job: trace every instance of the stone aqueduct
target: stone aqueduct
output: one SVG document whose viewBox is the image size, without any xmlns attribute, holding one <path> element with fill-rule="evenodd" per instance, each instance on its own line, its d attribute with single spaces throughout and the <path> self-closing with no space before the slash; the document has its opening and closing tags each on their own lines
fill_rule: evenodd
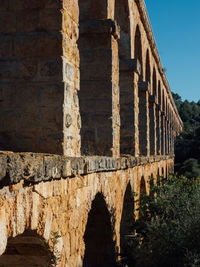
<svg viewBox="0 0 200 267">
<path fill-rule="evenodd" d="M 174 139 L 182 131 L 182 123 L 174 103 L 164 71 L 162 67 L 143 0 L 0 0 L 1 15 L 0 25 L 0 203 L 0 266 L 6 267 L 25 266 L 47 266 L 51 250 L 57 261 L 56 266 L 65 267 L 98 266 L 114 266 L 122 249 L 122 240 L 127 235 L 132 234 L 128 226 L 134 213 L 134 201 L 132 192 L 149 191 L 147 180 L 151 176 L 156 178 L 159 174 L 167 177 L 169 172 L 173 172 L 174 156 Z M 49 251 L 42 243 L 49 245 Z"/>
</svg>

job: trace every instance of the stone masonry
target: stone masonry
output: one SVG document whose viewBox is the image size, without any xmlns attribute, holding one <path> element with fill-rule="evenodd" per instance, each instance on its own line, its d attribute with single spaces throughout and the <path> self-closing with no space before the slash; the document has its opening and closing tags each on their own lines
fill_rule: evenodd
<svg viewBox="0 0 200 267">
<path fill-rule="evenodd" d="M 136 214 L 133 192 L 137 193 L 136 200 L 142 191 L 149 193 L 148 177 L 167 176 L 174 168 L 174 143 L 176 136 L 180 134 L 183 126 L 172 97 L 167 79 L 163 70 L 155 42 L 145 5 L 143 0 L 0 0 L 0 162 L 0 266 L 7 267 L 55 266 L 60 267 L 115 266 L 123 253 L 123 244 L 133 233 L 128 226 L 132 223 Z"/>
</svg>

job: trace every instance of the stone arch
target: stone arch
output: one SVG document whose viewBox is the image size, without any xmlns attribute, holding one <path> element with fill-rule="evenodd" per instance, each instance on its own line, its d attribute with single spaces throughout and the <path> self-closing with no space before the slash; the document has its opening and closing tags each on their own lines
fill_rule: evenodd
<svg viewBox="0 0 200 267">
<path fill-rule="evenodd" d="M 113 240 L 113 232 L 112 230 L 110 214 L 106 205 L 105 199 L 101 193 L 98 193 L 92 203 L 91 209 L 88 215 L 88 219 L 84 236 L 85 248 L 85 253 L 83 262 L 83 266 L 86 267 L 90 266 L 91 267 L 99 266 L 103 267 L 110 266 L 114 266 L 116 261 L 115 252 L 115 246 Z"/>
<path fill-rule="evenodd" d="M 157 96 L 157 79 L 156 70 L 154 66 L 153 71 L 153 84 L 152 93 L 156 98 Z"/>
<path fill-rule="evenodd" d="M 120 38 L 118 41 L 119 59 L 130 59 L 131 57 L 131 48 L 130 31 L 129 8 L 129 4 L 128 0 L 115 0 L 115 19 L 117 23 L 120 27 Z"/>
<path fill-rule="evenodd" d="M 10 237 L 8 240 L 6 250 L 4 254 L 0 258 L 0 266 L 7 267 L 11 267 L 9 266 L 16 267 L 31 267 L 35 266 L 40 267 L 46 266 L 53 267 L 56 262 L 56 258 L 47 246 L 46 241 L 37 234 L 36 231 L 27 230 L 23 233 L 15 237 Z"/>
<path fill-rule="evenodd" d="M 143 193 L 147 194 L 145 193 L 147 193 L 146 187 L 146 184 L 144 176 L 142 176 L 140 182 L 140 194 Z"/>
<path fill-rule="evenodd" d="M 160 172 L 159 168 L 158 167 L 157 174 L 157 185 L 160 185 L 160 175 L 161 177 Z"/>
<path fill-rule="evenodd" d="M 129 182 L 126 188 L 126 190 L 124 196 L 122 213 L 120 225 L 120 242 L 121 254 L 125 253 L 126 249 L 126 245 L 128 240 L 134 232 L 134 224 L 135 220 L 134 209 L 134 197 L 130 183 L 131 182 Z"/>
<path fill-rule="evenodd" d="M 80 21 L 90 19 L 97 19 L 95 18 L 101 19 L 105 19 L 107 18 L 108 0 L 100 0 L 102 1 L 96 0 L 79 0 L 79 11 Z"/>
<path fill-rule="evenodd" d="M 164 168 L 162 166 L 162 177 L 164 177 Z"/>
<path fill-rule="evenodd" d="M 145 81 L 149 82 L 151 85 L 151 73 L 150 62 L 149 53 L 149 49 L 147 49 L 146 56 L 146 60 L 145 75 Z"/>
<path fill-rule="evenodd" d="M 143 81 L 143 66 L 142 49 L 141 33 L 140 31 L 139 24 L 138 26 L 137 24 L 135 33 L 134 50 L 134 58 L 138 59 L 140 63 L 141 67 L 141 73 L 139 77 L 139 81 Z"/>
<path fill-rule="evenodd" d="M 144 176 L 142 176 L 140 181 L 139 190 L 139 206 L 140 206 L 142 201 L 142 197 L 147 194 L 146 182 Z M 140 218 L 141 216 L 142 215 L 140 209 L 138 215 Z"/>
</svg>

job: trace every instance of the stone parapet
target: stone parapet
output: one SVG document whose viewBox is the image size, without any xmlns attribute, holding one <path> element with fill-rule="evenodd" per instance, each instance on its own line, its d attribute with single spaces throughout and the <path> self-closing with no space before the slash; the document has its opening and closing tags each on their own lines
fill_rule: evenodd
<svg viewBox="0 0 200 267">
<path fill-rule="evenodd" d="M 125 156 L 119 158 L 103 157 L 93 156 L 95 157 L 68 157 L 57 155 L 30 153 L 0 152 L 0 188 L 9 185 L 15 184 L 22 180 L 27 184 L 32 184 L 37 183 L 43 181 L 49 181 L 55 179 L 67 178 L 73 177 L 77 175 L 85 175 L 93 173 L 108 171 L 114 171 L 127 169 L 132 168 L 146 164 L 151 163 L 162 161 L 169 159 L 174 158 L 174 155 L 164 156 L 141 157 L 137 157 Z"/>
</svg>

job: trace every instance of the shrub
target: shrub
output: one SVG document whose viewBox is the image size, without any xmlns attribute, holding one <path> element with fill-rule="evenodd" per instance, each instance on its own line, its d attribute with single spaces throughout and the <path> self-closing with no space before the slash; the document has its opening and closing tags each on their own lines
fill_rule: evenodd
<svg viewBox="0 0 200 267">
<path fill-rule="evenodd" d="M 200 266 L 200 183 L 200 179 L 193 180 L 182 177 L 171 176 L 169 179 L 161 179 L 160 184 L 151 186 L 151 194 L 148 196 L 143 194 L 140 198 L 140 206 L 139 211 L 140 217 L 135 224 L 136 236 L 135 243 L 127 256 L 127 260 L 128 266 L 147 267 L 167 267 Z"/>
</svg>

